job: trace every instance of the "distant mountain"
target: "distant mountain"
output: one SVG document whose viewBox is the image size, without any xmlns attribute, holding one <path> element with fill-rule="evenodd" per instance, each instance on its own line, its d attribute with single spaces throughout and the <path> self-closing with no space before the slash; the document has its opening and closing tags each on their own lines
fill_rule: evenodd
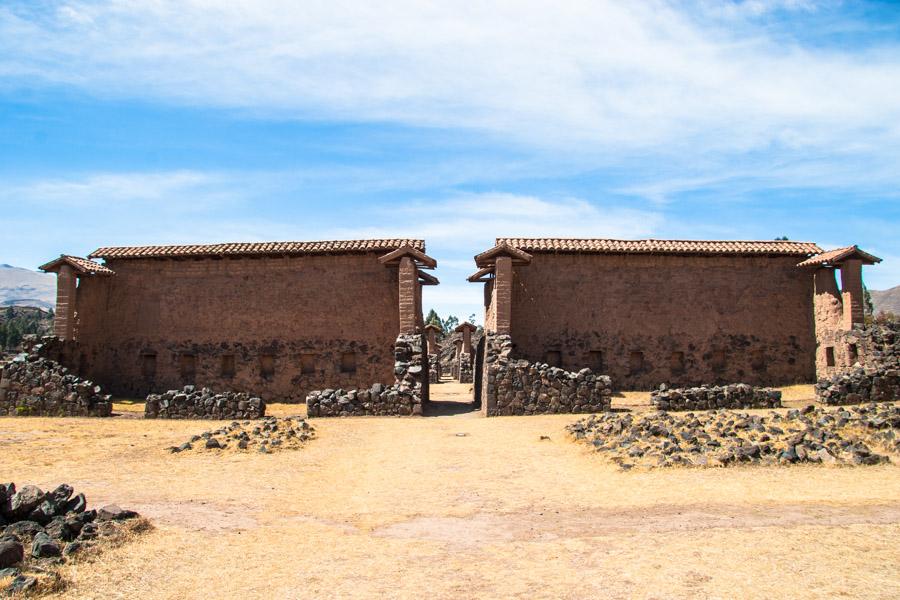
<svg viewBox="0 0 900 600">
<path fill-rule="evenodd" d="M 896 286 L 890 289 L 881 291 L 870 290 L 870 292 L 874 306 L 874 312 L 876 315 L 880 312 L 891 312 L 900 316 L 900 286 Z"/>
<path fill-rule="evenodd" d="M 56 287 L 54 275 L 12 266 L 8 264 L 0 264 L 0 306 L 28 306 L 49 309 L 53 308 L 55 304 Z"/>
</svg>

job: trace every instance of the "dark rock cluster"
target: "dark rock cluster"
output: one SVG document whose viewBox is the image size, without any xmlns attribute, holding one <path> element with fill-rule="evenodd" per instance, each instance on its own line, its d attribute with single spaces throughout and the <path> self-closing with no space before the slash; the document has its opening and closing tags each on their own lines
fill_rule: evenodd
<svg viewBox="0 0 900 600">
<path fill-rule="evenodd" d="M 427 356 L 424 352 L 424 338 L 420 335 L 400 335 L 395 344 L 395 383 L 391 385 L 376 383 L 368 389 L 341 390 L 329 389 L 311 392 L 306 398 L 308 417 L 327 417 L 377 415 L 421 415 L 423 411 L 424 393 L 423 381 L 427 378 Z"/>
<path fill-rule="evenodd" d="M 610 408 L 612 393 L 611 379 L 607 376 L 595 374 L 589 369 L 572 372 L 545 364 L 511 358 L 512 342 L 508 335 L 489 336 L 486 348 L 486 362 L 488 373 L 486 394 L 488 415 L 524 415 L 554 413 L 589 413 L 606 411 Z"/>
<path fill-rule="evenodd" d="M 12 578 L 12 582 L 1 591 L 9 594 L 27 591 L 37 585 L 39 574 L 87 551 L 103 539 L 118 534 L 118 523 L 139 517 L 137 513 L 112 505 L 95 510 L 88 510 L 84 494 L 75 494 L 71 486 L 64 483 L 48 493 L 35 486 L 27 485 L 18 490 L 13 483 L 0 484 L 0 579 Z"/>
<path fill-rule="evenodd" d="M 900 423 L 900 407 L 889 404 L 867 404 L 845 409 L 830 409 L 811 406 L 782 413 L 773 411 L 764 416 L 729 410 L 719 410 L 675 415 L 662 411 L 641 414 L 615 413 L 588 416 L 566 428 L 576 439 L 588 443 L 625 469 L 636 466 L 645 467 L 693 466 L 702 467 L 742 464 L 782 464 L 807 463 L 871 465 L 889 461 L 888 457 L 872 451 L 875 446 L 893 453 L 900 453 L 900 439 L 897 434 Z"/>
<path fill-rule="evenodd" d="M 230 448 L 241 451 L 255 451 L 266 454 L 285 449 L 297 449 L 316 436 L 315 428 L 310 425 L 307 420 L 301 417 L 288 417 L 280 418 L 269 416 L 260 421 L 233 422 L 229 425 L 197 435 L 179 446 L 169 447 L 171 453 L 180 453 L 195 450 L 224 450 Z"/>
<path fill-rule="evenodd" d="M 182 390 L 173 390 L 160 394 L 151 394 L 147 397 L 145 405 L 145 419 L 258 419 L 265 415 L 266 406 L 263 400 L 242 392 L 224 392 L 216 393 L 207 388 L 196 389 L 195 386 L 189 385 Z"/>
<path fill-rule="evenodd" d="M 442 370 L 439 353 L 429 354 L 429 382 L 433 384 L 435 383 L 439 383 L 442 375 Z"/>
<path fill-rule="evenodd" d="M 706 386 L 678 389 L 667 389 L 664 385 L 651 393 L 651 403 L 656 409 L 665 411 L 710 410 L 725 408 L 738 409 L 781 408 L 781 391 L 771 388 L 757 388 L 741 383 L 719 386 Z"/>
<path fill-rule="evenodd" d="M 112 413 L 111 396 L 102 394 L 101 388 L 90 381 L 78 377 L 57 362 L 41 357 L 36 352 L 16 356 L 0 370 L 0 415 L 19 416 L 51 416 L 55 417 L 78 416 L 107 417 Z"/>
</svg>

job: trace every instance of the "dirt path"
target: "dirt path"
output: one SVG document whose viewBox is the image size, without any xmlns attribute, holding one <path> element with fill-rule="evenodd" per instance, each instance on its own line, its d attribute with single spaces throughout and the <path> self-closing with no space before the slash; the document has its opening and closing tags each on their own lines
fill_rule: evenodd
<svg viewBox="0 0 900 600">
<path fill-rule="evenodd" d="M 127 598 L 243 597 L 248 598 L 609 598 L 900 598 L 900 467 L 846 468 L 804 467 L 622 473 L 566 438 L 564 430 L 572 415 L 483 419 L 463 409 L 441 416 L 416 419 L 368 418 L 316 420 L 320 438 L 301 451 L 275 454 L 169 455 L 164 448 L 211 427 L 211 423 L 72 419 L 0 419 L 0 478 L 49 486 L 69 481 L 96 503 L 114 501 L 150 516 L 158 528 L 135 544 L 104 554 L 99 561 L 67 570 L 72 583 L 64 598 Z M 468 397 L 467 385 L 435 384 L 436 397 L 452 403 Z"/>
</svg>

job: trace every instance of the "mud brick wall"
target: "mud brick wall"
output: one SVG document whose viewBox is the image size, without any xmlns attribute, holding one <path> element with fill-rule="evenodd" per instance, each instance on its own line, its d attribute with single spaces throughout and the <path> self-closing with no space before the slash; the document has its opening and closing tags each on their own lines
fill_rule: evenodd
<svg viewBox="0 0 900 600">
<path fill-rule="evenodd" d="M 265 416 L 266 404 L 260 398 L 252 397 L 248 394 L 230 392 L 216 393 L 207 388 L 197 389 L 193 386 L 186 386 L 181 390 L 171 390 L 163 394 L 152 394 L 147 397 L 145 404 L 145 418 L 160 419 L 258 419 Z"/>
<path fill-rule="evenodd" d="M 488 416 L 600 412 L 610 409 L 612 392 L 610 377 L 595 374 L 589 369 L 583 369 L 576 373 L 547 365 L 512 358 L 513 346 L 509 335 L 489 335 L 486 341 L 482 412 Z"/>
<path fill-rule="evenodd" d="M 21 355 L 0 369 L 0 415 L 17 416 L 88 416 L 105 417 L 110 416 L 112 408 L 110 396 L 103 394 L 101 388 L 90 381 L 82 379 L 70 373 L 68 369 L 58 363 L 33 354 Z"/>
<path fill-rule="evenodd" d="M 269 401 L 301 402 L 312 389 L 349 388 L 393 381 L 393 348 L 399 327 L 398 270 L 384 267 L 375 253 L 312 256 L 170 260 L 134 259 L 108 261 L 116 276 L 84 278 L 79 285 L 76 332 L 80 348 L 71 359 L 81 373 L 103 383 L 114 394 L 137 397 L 192 385 L 223 391 L 242 391 Z"/>
<path fill-rule="evenodd" d="M 808 270 L 797 269 L 797 257 L 759 257 L 535 253 L 531 265 L 515 268 L 512 298 L 511 336 L 515 344 L 515 355 L 531 362 L 549 362 L 568 370 L 590 369 L 610 375 L 618 388 L 651 390 L 663 382 L 680 387 L 741 381 L 756 386 L 772 386 L 815 381 L 815 341 L 813 309 L 813 279 Z"/>
<path fill-rule="evenodd" d="M 656 390 L 651 393 L 651 402 L 657 410 L 672 411 L 730 409 L 749 409 L 776 408 L 781 407 L 781 391 L 770 388 L 757 388 L 744 384 L 733 384 L 724 386 L 705 386 L 683 389 L 674 389 Z"/>
<path fill-rule="evenodd" d="M 397 416 L 422 415 L 429 398 L 429 383 L 427 346 L 423 335 L 400 335 L 396 340 L 394 351 L 395 361 L 395 381 L 393 385 L 385 385 L 377 383 L 367 388 L 346 390 L 342 389 L 328 389 L 311 392 L 306 398 L 308 417 L 377 416 Z"/>
</svg>

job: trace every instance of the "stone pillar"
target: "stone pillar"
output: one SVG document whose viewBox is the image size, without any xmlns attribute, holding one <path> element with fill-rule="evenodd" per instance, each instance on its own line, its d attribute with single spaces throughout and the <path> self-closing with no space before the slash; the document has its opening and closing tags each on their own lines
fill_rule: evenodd
<svg viewBox="0 0 900 600">
<path fill-rule="evenodd" d="M 841 287 L 843 307 L 843 317 L 842 321 L 843 329 L 850 330 L 855 326 L 864 324 L 864 299 L 862 281 L 862 261 L 855 259 L 849 259 L 842 262 L 840 266 L 841 274 Z"/>
<path fill-rule="evenodd" d="M 74 338 L 77 280 L 75 272 L 71 266 L 64 264 L 59 267 L 57 274 L 57 294 L 54 325 L 54 333 L 60 340 L 70 340 Z"/>
<path fill-rule="evenodd" d="M 416 318 L 418 327 L 422 328 L 425 324 L 424 319 L 422 308 L 422 303 L 423 287 L 418 279 L 418 273 L 415 281 L 416 291 Z"/>
<path fill-rule="evenodd" d="M 428 354 L 435 354 L 437 351 L 437 346 L 435 334 L 435 330 L 429 326 L 426 330 L 426 337 L 428 350 Z"/>
<path fill-rule="evenodd" d="M 417 325 L 417 293 L 416 289 L 418 276 L 416 263 L 408 256 L 404 256 L 401 260 L 399 268 L 399 295 L 400 335 L 410 335 L 416 333 Z"/>
<path fill-rule="evenodd" d="M 834 268 L 821 268 L 816 270 L 814 280 L 815 290 L 814 307 L 817 332 L 832 329 L 836 329 L 841 326 L 843 312 L 841 295 L 836 282 Z"/>
<path fill-rule="evenodd" d="M 508 256 L 499 256 L 496 260 L 494 285 L 495 323 L 495 333 L 508 336 L 511 332 L 511 314 L 513 271 L 512 258 Z"/>
</svg>

